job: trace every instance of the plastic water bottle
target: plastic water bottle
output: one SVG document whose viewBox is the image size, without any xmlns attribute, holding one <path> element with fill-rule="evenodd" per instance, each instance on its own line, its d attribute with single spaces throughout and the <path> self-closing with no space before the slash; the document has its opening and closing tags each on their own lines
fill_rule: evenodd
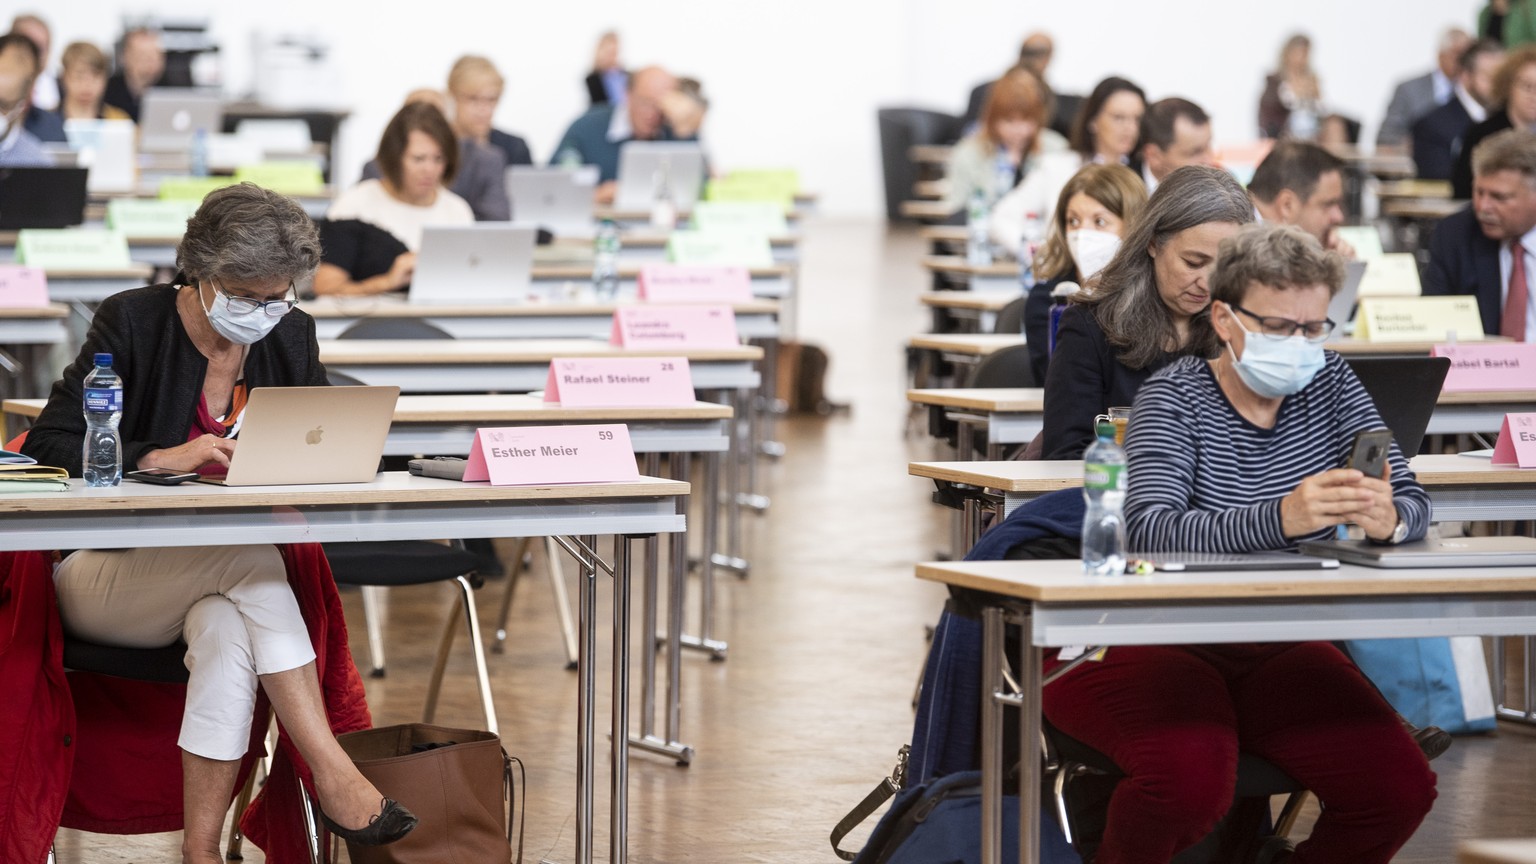
<svg viewBox="0 0 1536 864">
<path fill-rule="evenodd" d="M 1028 291 L 1036 282 L 1034 271 L 1034 259 L 1045 237 L 1045 225 L 1038 213 L 1030 212 L 1026 217 L 1018 254 L 1021 270 L 1020 278 L 1024 291 Z"/>
<path fill-rule="evenodd" d="M 594 263 L 592 281 L 593 293 L 599 301 L 611 301 L 616 296 L 618 288 L 618 256 L 620 249 L 620 241 L 618 229 L 612 220 L 603 220 L 597 232 L 594 247 Z"/>
<path fill-rule="evenodd" d="M 87 487 L 107 487 L 120 485 L 122 464 L 121 443 L 118 430 L 122 409 L 122 381 L 112 368 L 112 354 L 98 352 L 94 357 L 94 368 L 84 379 L 83 396 L 86 431 L 82 449 L 82 475 Z"/>
<path fill-rule="evenodd" d="M 669 231 L 675 228 L 677 223 L 677 209 L 673 199 L 673 191 L 670 176 L 670 167 L 666 162 L 653 174 L 653 196 L 650 217 L 652 227 Z"/>
<path fill-rule="evenodd" d="M 981 188 L 975 188 L 968 200 L 967 213 L 967 262 L 973 266 L 989 266 L 993 261 L 989 237 L 989 212 L 987 196 Z"/>
<path fill-rule="evenodd" d="M 1048 353 L 1054 353 L 1057 341 L 1057 333 L 1061 316 L 1065 311 L 1072 296 L 1081 291 L 1081 286 L 1074 282 L 1061 282 L 1052 290 L 1051 295 L 1052 304 L 1049 311 Z"/>
<path fill-rule="evenodd" d="M 195 132 L 191 143 L 190 162 L 190 175 L 194 177 L 209 177 L 208 142 L 208 134 L 206 129 L 198 128 Z"/>
<path fill-rule="evenodd" d="M 1096 423 L 1097 440 L 1084 453 L 1084 493 L 1086 508 L 1082 529 L 1081 546 L 1084 574 L 1096 576 L 1117 576 L 1124 574 L 1126 559 L 1126 537 L 1124 505 L 1128 476 L 1126 457 L 1122 448 L 1115 443 L 1115 425 L 1108 422 Z"/>
</svg>

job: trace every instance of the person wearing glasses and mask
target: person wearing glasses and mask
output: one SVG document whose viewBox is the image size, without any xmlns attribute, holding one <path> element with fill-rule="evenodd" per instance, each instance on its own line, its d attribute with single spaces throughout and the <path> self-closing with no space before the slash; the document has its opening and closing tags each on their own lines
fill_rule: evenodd
<svg viewBox="0 0 1536 864">
<path fill-rule="evenodd" d="M 1321 346 L 1333 327 L 1326 310 L 1343 279 L 1344 261 L 1298 228 L 1260 224 L 1223 241 L 1211 285 L 1210 324 L 1221 344 L 1215 358 L 1187 357 L 1175 361 L 1141 387 L 1127 432 L 1128 486 L 1125 507 L 1129 548 L 1150 553 L 1178 550 L 1241 553 L 1292 548 L 1301 540 L 1332 537 L 1337 526 L 1353 522 L 1375 543 L 1398 543 L 1424 536 L 1431 506 L 1395 443 L 1381 478 L 1344 468 L 1355 432 L 1383 427 L 1371 398 L 1342 359 Z M 1113 793 L 1098 863 L 1166 861 L 1207 834 L 1230 807 L 1239 750 L 1269 760 L 1319 797 L 1322 815 L 1306 840 L 1293 850 L 1266 850 L 1265 861 L 1386 863 L 1410 838 L 1435 800 L 1435 774 L 1393 710 L 1352 662 L 1330 642 L 1116 647 L 1045 689 L 1044 713 L 1057 728 L 1109 756 L 1127 775 Z"/>
<path fill-rule="evenodd" d="M 185 472 L 222 472 L 234 456 L 246 396 L 252 388 L 327 384 L 312 318 L 294 307 L 295 291 L 313 279 L 321 254 L 315 224 L 293 200 L 245 182 L 210 193 L 190 220 L 177 250 L 178 275 L 174 281 L 115 294 L 100 305 L 78 358 L 65 370 L 22 448 L 30 456 L 80 477 L 83 436 L 82 383 L 97 353 L 108 353 L 124 385 L 120 431 L 125 470 L 164 468 Z M 185 804 L 183 862 L 222 861 L 218 841 L 241 759 L 247 752 L 259 684 L 313 775 L 320 805 L 333 831 L 368 844 L 391 843 L 415 827 L 415 816 L 382 796 L 356 769 L 333 737 L 317 676 L 317 657 L 279 549 L 270 544 L 74 551 L 54 571 L 59 611 L 66 630 L 91 643 L 149 649 L 185 640 L 190 677 L 179 739 Z M 328 681 L 338 661 L 334 656 L 327 660 Z"/>
</svg>

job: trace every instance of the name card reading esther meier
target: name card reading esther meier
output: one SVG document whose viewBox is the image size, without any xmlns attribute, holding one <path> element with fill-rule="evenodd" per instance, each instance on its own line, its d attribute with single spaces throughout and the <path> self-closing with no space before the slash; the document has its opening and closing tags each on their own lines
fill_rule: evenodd
<svg viewBox="0 0 1536 864">
<path fill-rule="evenodd" d="M 463 479 L 467 482 L 489 481 L 491 485 L 549 485 L 637 481 L 639 476 L 627 427 L 622 424 L 603 425 L 532 426 L 477 429 Z"/>
<path fill-rule="evenodd" d="M 620 357 L 616 358 L 582 358 L 556 359 L 551 362 L 543 400 L 567 407 L 672 407 L 693 405 L 694 393 L 688 360 L 680 357 Z"/>
<path fill-rule="evenodd" d="M 626 348 L 645 349 L 672 348 L 734 348 L 740 345 L 733 309 L 728 306 L 622 306 L 615 310 L 610 343 Z"/>
<path fill-rule="evenodd" d="M 1514 465 L 1520 468 L 1536 468 L 1536 413 L 1512 413 L 1505 416 L 1499 436 L 1491 460 L 1493 465 Z"/>
</svg>

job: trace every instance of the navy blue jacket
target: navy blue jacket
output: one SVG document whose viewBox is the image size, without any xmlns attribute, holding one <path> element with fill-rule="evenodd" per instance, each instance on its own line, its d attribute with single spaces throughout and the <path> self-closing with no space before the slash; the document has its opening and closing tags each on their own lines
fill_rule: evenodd
<svg viewBox="0 0 1536 864">
<path fill-rule="evenodd" d="M 1499 264 L 1499 242 L 1488 238 L 1480 228 L 1470 205 L 1437 223 L 1430 240 L 1430 263 L 1423 280 L 1423 295 L 1471 295 L 1477 297 L 1483 328 L 1486 334 L 1499 334 L 1502 314 L 1502 287 Z"/>
<path fill-rule="evenodd" d="M 1412 157 L 1416 166 L 1418 179 L 1435 180 L 1450 180 L 1466 134 L 1474 122 L 1459 99 L 1454 98 L 1414 122 L 1411 131 Z"/>
</svg>

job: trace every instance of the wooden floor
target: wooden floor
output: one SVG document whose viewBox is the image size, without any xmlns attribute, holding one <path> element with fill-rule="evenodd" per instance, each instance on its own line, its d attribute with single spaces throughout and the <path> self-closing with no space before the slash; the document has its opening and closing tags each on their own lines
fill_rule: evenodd
<svg viewBox="0 0 1536 864">
<path fill-rule="evenodd" d="M 831 395 L 853 409 L 832 418 L 798 418 L 779 426 L 789 455 L 762 470 L 772 509 L 748 522 L 749 579 L 722 578 L 717 633 L 731 644 L 724 664 L 690 652 L 684 658 L 683 739 L 698 750 L 691 768 L 638 753 L 632 760 L 629 854 L 635 862 L 834 862 L 826 837 L 834 822 L 877 783 L 910 733 L 912 685 L 925 650 L 923 628 L 937 617 L 943 593 L 912 578 L 912 564 L 947 544 L 947 521 L 928 497 L 931 487 L 904 474 L 907 460 L 939 456 L 925 438 L 904 436 L 903 340 L 928 324 L 915 296 L 927 287 L 916 262 L 923 251 L 913 232 L 887 233 L 883 224 L 820 222 L 807 230 L 799 331 L 832 352 Z M 508 652 L 489 658 L 507 748 L 528 763 L 530 789 L 526 861 L 573 860 L 575 674 L 565 670 L 549 590 L 535 572 L 519 582 Z M 1439 798 L 1428 820 L 1397 861 L 1424 864 L 1450 862 L 1459 839 L 1536 835 L 1536 736 L 1506 727 L 1494 736 L 1461 740 L 1438 762 Z M 448 593 L 432 586 L 394 593 L 388 610 L 389 675 L 367 683 L 376 724 L 416 720 Z M 118 838 L 63 832 L 59 842 L 60 862 L 161 862 L 175 860 L 176 835 Z M 480 725 L 470 664 L 459 651 L 439 723 Z M 345 595 L 355 655 L 366 657 L 359 596 Z M 489 622 L 506 583 L 497 580 L 480 593 L 480 614 Z M 606 849 L 606 807 L 599 806 L 598 849 Z M 599 760 L 600 785 L 605 788 L 606 760 Z M 258 850 L 248 850 L 246 861 L 264 861 Z"/>
</svg>

